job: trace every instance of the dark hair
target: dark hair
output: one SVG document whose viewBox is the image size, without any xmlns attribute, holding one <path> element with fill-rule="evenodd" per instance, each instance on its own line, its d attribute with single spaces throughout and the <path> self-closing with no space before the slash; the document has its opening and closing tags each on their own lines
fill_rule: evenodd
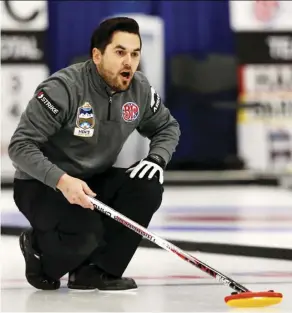
<svg viewBox="0 0 292 313">
<path fill-rule="evenodd" d="M 142 43 L 138 23 L 134 19 L 126 17 L 113 17 L 115 18 L 105 19 L 93 33 L 91 39 L 90 55 L 92 56 L 92 51 L 94 47 L 100 50 L 103 55 L 107 45 L 111 43 L 112 37 L 115 31 L 119 31 L 126 32 L 138 35 L 140 40 L 140 45 L 142 48 Z"/>
</svg>

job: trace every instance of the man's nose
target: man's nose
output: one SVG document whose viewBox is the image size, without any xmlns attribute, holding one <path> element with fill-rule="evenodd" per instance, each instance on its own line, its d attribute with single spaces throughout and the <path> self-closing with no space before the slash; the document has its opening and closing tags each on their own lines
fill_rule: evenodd
<svg viewBox="0 0 292 313">
<path fill-rule="evenodd" d="M 123 65 L 125 66 L 129 66 L 130 67 L 132 62 L 132 58 L 130 54 L 126 54 L 125 59 L 124 57 Z"/>
</svg>

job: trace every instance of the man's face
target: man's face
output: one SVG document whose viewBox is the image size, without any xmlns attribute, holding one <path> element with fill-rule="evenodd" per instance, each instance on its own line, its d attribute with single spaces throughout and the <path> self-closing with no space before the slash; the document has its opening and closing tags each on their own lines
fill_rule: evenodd
<svg viewBox="0 0 292 313">
<path fill-rule="evenodd" d="M 126 90 L 129 86 L 132 80 L 133 76 L 137 69 L 141 58 L 140 51 L 140 40 L 138 35 L 119 31 L 115 33 L 114 32 L 111 43 L 106 46 L 103 56 L 98 49 L 94 49 L 93 54 L 93 60 L 96 65 L 98 70 L 100 74 L 109 86 L 115 91 L 121 91 Z"/>
</svg>

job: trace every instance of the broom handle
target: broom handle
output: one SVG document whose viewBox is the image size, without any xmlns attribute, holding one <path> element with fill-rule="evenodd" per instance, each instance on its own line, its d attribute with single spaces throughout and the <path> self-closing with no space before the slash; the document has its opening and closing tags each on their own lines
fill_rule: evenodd
<svg viewBox="0 0 292 313">
<path fill-rule="evenodd" d="M 90 201 L 93 203 L 95 210 L 99 211 L 127 227 L 138 234 L 159 246 L 164 249 L 175 254 L 184 260 L 195 266 L 204 272 L 211 276 L 217 280 L 221 283 L 228 286 L 237 292 L 245 292 L 250 291 L 246 288 L 225 275 L 216 270 L 189 254 L 179 248 L 171 243 L 161 238 L 155 234 L 149 231 L 145 228 L 137 223 L 128 218 L 122 214 L 111 208 L 102 202 L 92 197 L 87 195 Z"/>
</svg>

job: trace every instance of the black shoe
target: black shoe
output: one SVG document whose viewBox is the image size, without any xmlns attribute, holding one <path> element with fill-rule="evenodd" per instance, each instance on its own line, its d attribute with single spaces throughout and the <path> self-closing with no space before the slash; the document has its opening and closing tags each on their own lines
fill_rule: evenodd
<svg viewBox="0 0 292 313">
<path fill-rule="evenodd" d="M 77 269 L 76 271 L 69 274 L 69 280 L 67 285 L 69 289 L 88 290 L 92 290 L 97 289 L 107 291 L 116 291 L 136 289 L 137 286 L 134 280 L 130 278 L 123 278 L 114 276 L 106 273 L 100 269 L 95 265 L 84 265 Z"/>
<path fill-rule="evenodd" d="M 47 290 L 57 290 L 60 286 L 60 281 L 52 279 L 48 277 L 42 272 L 41 259 L 40 254 L 36 252 L 33 248 L 32 243 L 33 239 L 32 238 L 32 229 L 24 232 L 20 235 L 19 242 L 21 250 L 25 260 L 26 266 L 26 271 L 25 273 L 27 281 L 34 287 L 38 289 Z"/>
</svg>

